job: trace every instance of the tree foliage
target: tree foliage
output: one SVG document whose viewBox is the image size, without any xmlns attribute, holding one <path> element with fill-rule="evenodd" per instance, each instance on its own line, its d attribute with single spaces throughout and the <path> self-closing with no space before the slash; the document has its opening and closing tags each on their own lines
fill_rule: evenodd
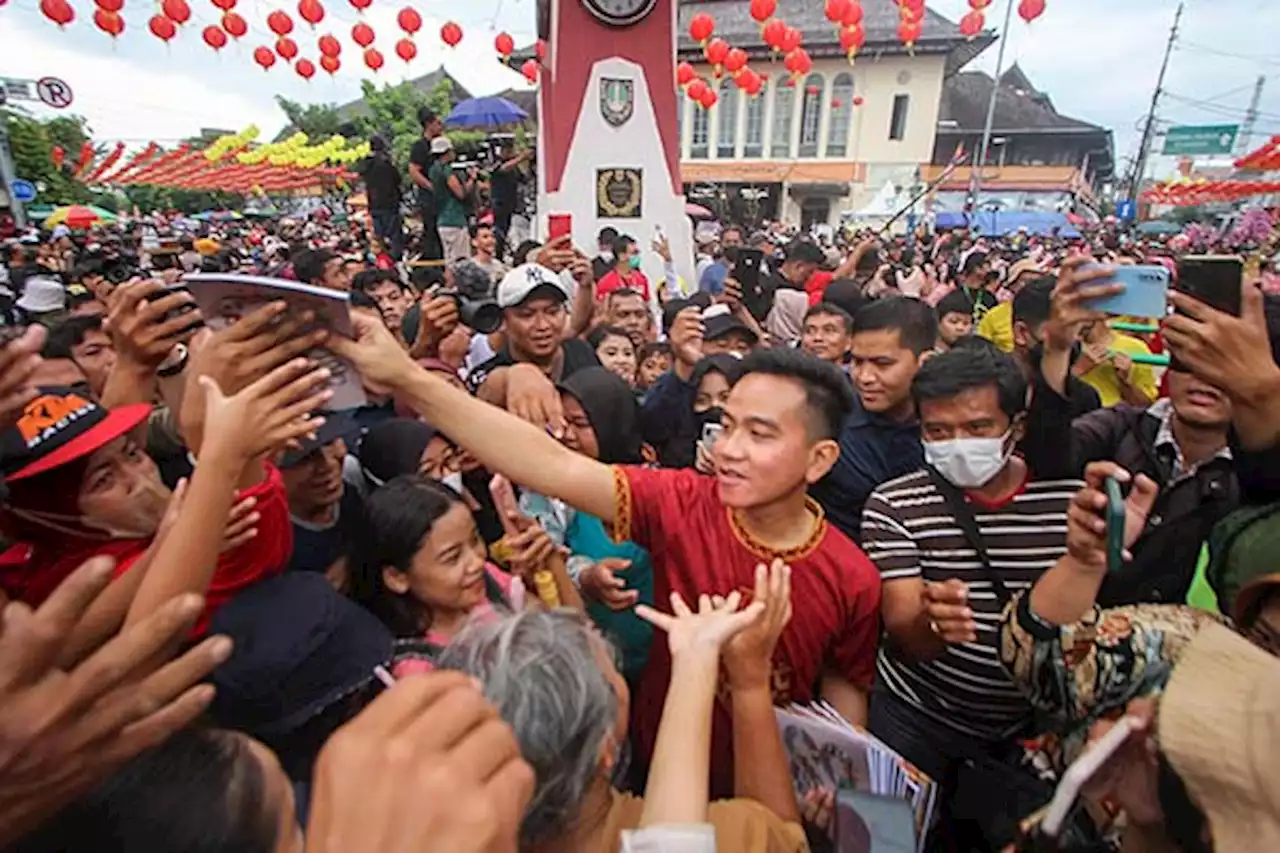
<svg viewBox="0 0 1280 853">
<path fill-rule="evenodd" d="M 16 109 L 7 109 L 0 112 L 6 123 L 17 177 L 28 180 L 42 187 L 38 200 L 43 203 L 60 204 L 83 203 L 97 200 L 95 194 L 82 183 L 74 179 L 71 173 L 83 143 L 89 141 L 91 131 L 82 116 L 74 115 L 42 121 Z M 62 169 L 55 168 L 52 159 L 52 151 L 57 144 L 63 147 L 66 158 Z"/>
<path fill-rule="evenodd" d="M 274 141 L 280 141 L 297 131 L 302 131 L 313 139 L 323 139 L 336 134 L 341 134 L 343 122 L 335 104 L 301 104 L 278 95 L 274 99 L 286 116 L 290 124 L 279 133 Z"/>
</svg>

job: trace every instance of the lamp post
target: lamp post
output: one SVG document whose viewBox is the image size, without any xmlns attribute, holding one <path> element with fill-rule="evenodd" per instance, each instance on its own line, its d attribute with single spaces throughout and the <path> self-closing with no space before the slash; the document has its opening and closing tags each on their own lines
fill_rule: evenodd
<svg viewBox="0 0 1280 853">
<path fill-rule="evenodd" d="M 991 140 L 996 102 L 998 95 L 1003 64 L 1015 0 L 1007 0 L 1005 15 L 1000 35 L 992 91 L 988 102 L 983 132 L 980 144 L 978 158 L 971 175 L 970 199 L 973 211 L 978 211 L 982 186 L 982 171 L 985 165 Z"/>
</svg>

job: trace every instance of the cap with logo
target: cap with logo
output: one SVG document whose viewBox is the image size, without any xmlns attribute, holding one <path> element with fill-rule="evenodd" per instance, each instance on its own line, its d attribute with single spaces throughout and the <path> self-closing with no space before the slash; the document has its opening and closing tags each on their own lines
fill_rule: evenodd
<svg viewBox="0 0 1280 853">
<path fill-rule="evenodd" d="M 497 288 L 496 301 L 500 307 L 507 308 L 520 305 L 536 295 L 545 295 L 566 301 L 572 297 L 572 293 L 558 274 L 546 267 L 535 263 L 528 263 L 514 268 L 505 275 Z"/>
<path fill-rule="evenodd" d="M 739 333 L 748 339 L 753 346 L 758 340 L 758 335 L 734 314 L 730 310 L 727 305 L 722 303 L 711 306 L 702 313 L 702 318 L 704 330 L 703 336 L 704 340 L 715 340 L 733 333 Z"/>
<path fill-rule="evenodd" d="M 67 388 L 45 388 L 40 395 L 28 403 L 14 425 L 0 432 L 0 471 L 7 481 L 17 481 L 49 471 L 87 456 L 131 431 L 149 416 L 153 406 L 146 404 L 125 405 L 109 410 Z"/>
</svg>

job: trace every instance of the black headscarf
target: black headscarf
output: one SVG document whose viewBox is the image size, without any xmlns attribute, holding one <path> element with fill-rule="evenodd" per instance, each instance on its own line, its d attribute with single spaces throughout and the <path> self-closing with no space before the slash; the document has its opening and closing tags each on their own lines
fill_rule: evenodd
<svg viewBox="0 0 1280 853">
<path fill-rule="evenodd" d="M 379 485 L 401 475 L 418 473 L 423 452 L 437 431 L 427 423 L 408 418 L 392 418 L 373 426 L 362 440 L 359 453 L 361 466 L 367 476 Z"/>
<path fill-rule="evenodd" d="M 591 423 L 599 449 L 599 461 L 609 464 L 637 464 L 642 462 L 639 408 L 631 388 L 624 380 L 602 367 L 589 367 L 575 372 L 561 383 L 560 388 L 577 399 Z"/>
</svg>

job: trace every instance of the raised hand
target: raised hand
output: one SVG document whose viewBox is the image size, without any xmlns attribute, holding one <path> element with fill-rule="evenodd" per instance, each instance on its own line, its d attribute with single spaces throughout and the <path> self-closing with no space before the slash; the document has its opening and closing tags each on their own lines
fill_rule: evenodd
<svg viewBox="0 0 1280 853">
<path fill-rule="evenodd" d="M 112 293 L 105 325 L 120 360 L 151 370 L 158 368 L 177 344 L 187 342 L 204 324 L 191 292 L 184 290 L 169 290 L 162 279 L 133 279 L 117 287 Z"/>
<path fill-rule="evenodd" d="M 415 372 L 416 366 L 397 340 L 376 315 L 353 311 L 351 317 L 354 339 L 349 339 L 338 335 L 332 336 L 325 345 L 339 356 L 348 360 L 354 364 L 366 386 L 382 392 L 391 389 Z"/>
<path fill-rule="evenodd" d="M 626 581 L 617 576 L 631 567 L 631 560 L 613 557 L 607 557 L 597 561 L 583 571 L 579 577 L 579 585 L 584 595 L 604 604 L 612 610 L 617 611 L 629 610 L 636 605 L 639 599 L 639 591 L 626 589 Z"/>
<path fill-rule="evenodd" d="M 1085 471 L 1085 487 L 1075 494 L 1068 511 L 1067 549 L 1070 556 L 1083 566 L 1100 571 L 1107 570 L 1107 524 L 1105 516 L 1108 501 L 1105 491 L 1105 479 L 1113 477 L 1122 484 L 1132 483 L 1125 505 L 1125 524 L 1124 547 L 1128 549 L 1139 538 L 1159 492 L 1158 485 L 1144 474 L 1135 477 L 1114 462 L 1104 461 L 1089 464 Z M 1127 560 L 1132 558 L 1126 549 L 1123 557 Z"/>
<path fill-rule="evenodd" d="M 36 396 L 37 391 L 30 381 L 41 363 L 40 353 L 47 335 L 43 326 L 33 324 L 22 331 L 20 335 L 4 343 L 0 350 L 0 430 L 16 422 L 26 404 Z"/>
<path fill-rule="evenodd" d="M 690 307 L 680 311 L 676 316 L 669 332 L 669 338 L 675 360 L 691 369 L 702 358 L 704 329 L 700 310 L 696 307 Z"/>
<path fill-rule="evenodd" d="M 763 563 L 756 566 L 753 602 L 763 604 L 762 616 L 729 640 L 724 650 L 724 662 L 732 686 L 769 685 L 772 669 L 772 657 L 781 634 L 792 615 L 791 594 L 791 567 L 779 559 L 775 559 L 767 570 Z"/>
<path fill-rule="evenodd" d="M 205 393 L 205 445 L 225 448 L 246 462 L 284 447 L 287 443 L 312 433 L 323 423 L 323 419 L 309 415 L 330 399 L 333 392 L 324 386 L 331 374 L 329 370 L 300 357 L 273 370 L 232 396 L 226 396 L 213 377 L 202 376 L 197 380 Z M 201 456 L 209 451 L 202 445 Z"/>
<path fill-rule="evenodd" d="M 1113 281 L 1113 268 L 1105 266 L 1085 267 L 1094 263 L 1092 258 L 1085 255 L 1078 255 L 1064 260 L 1051 297 L 1051 314 L 1046 330 L 1045 347 L 1068 350 L 1073 346 L 1083 325 L 1089 322 L 1105 320 L 1106 315 L 1089 307 L 1090 301 L 1123 292 L 1124 286 Z"/>
<path fill-rule="evenodd" d="M 742 596 L 735 590 L 716 604 L 708 594 L 700 595 L 696 612 L 690 609 L 678 592 L 673 592 L 670 599 L 673 613 L 669 616 L 645 605 L 638 605 L 635 611 L 639 616 L 667 633 L 670 651 L 673 659 L 688 655 L 712 654 L 718 656 L 724 644 L 759 618 L 766 608 L 763 602 L 755 601 L 739 612 Z"/>
<path fill-rule="evenodd" d="M 517 364 L 507 368 L 506 409 L 512 414 L 539 427 L 547 427 L 557 439 L 564 434 L 565 422 L 561 395 L 549 378 L 536 366 L 529 364 Z"/>
</svg>

